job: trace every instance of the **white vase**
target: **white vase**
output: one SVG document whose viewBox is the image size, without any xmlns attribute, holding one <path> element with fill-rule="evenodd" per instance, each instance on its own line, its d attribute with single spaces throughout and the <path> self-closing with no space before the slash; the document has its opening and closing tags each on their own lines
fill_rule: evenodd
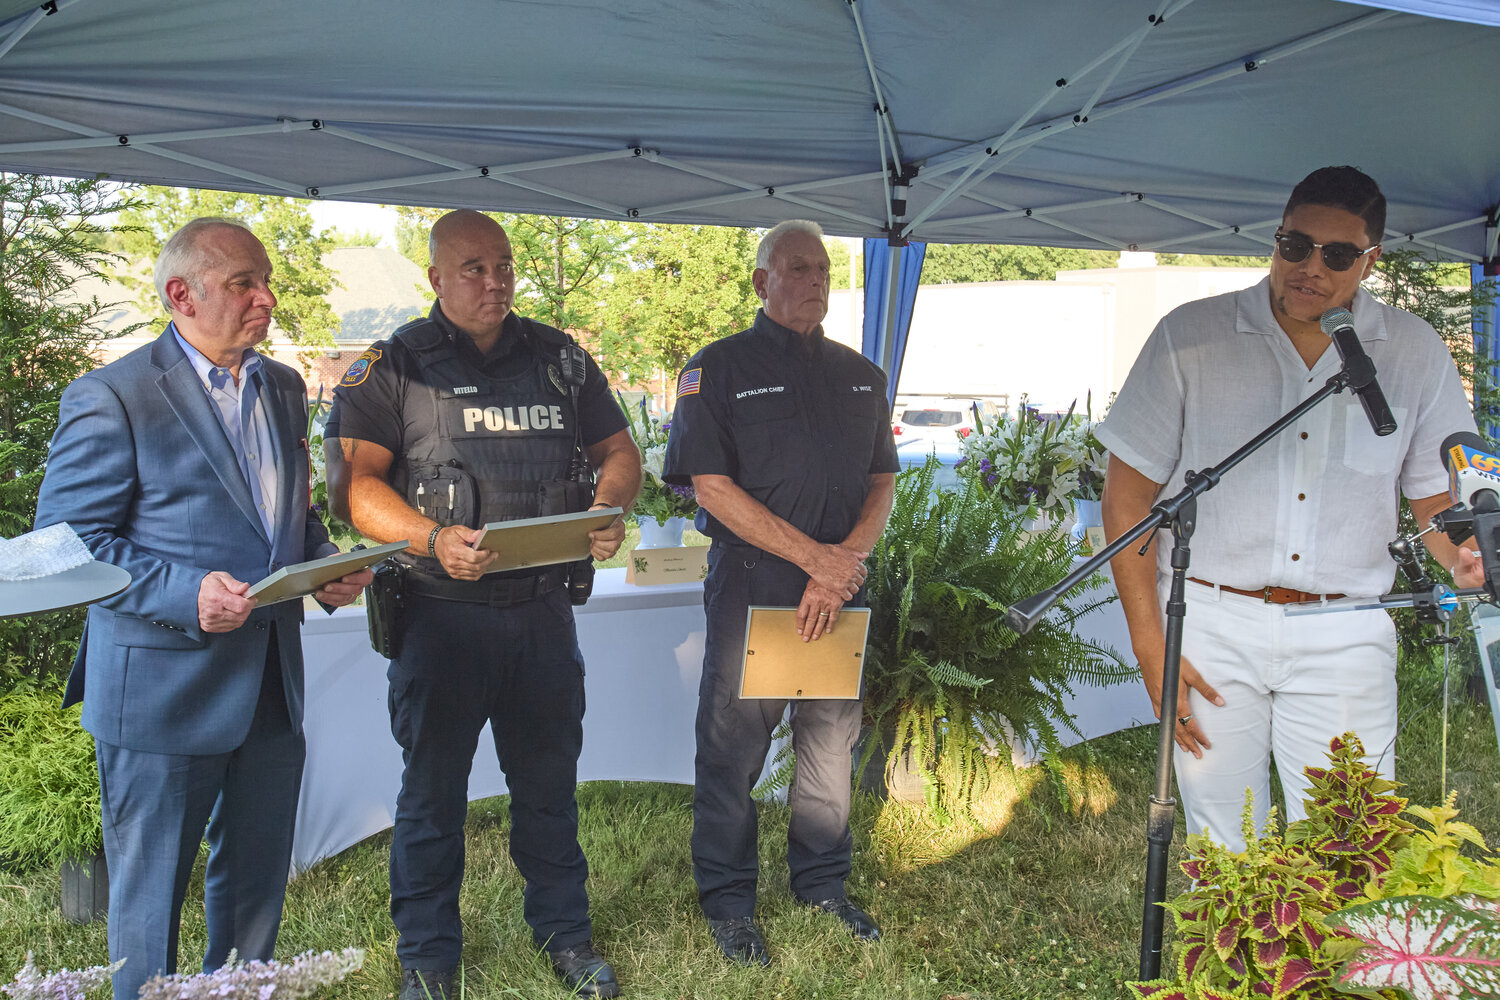
<svg viewBox="0 0 1500 1000">
<path fill-rule="evenodd" d="M 1072 505 L 1076 521 L 1071 530 L 1071 537 L 1079 543 L 1078 551 L 1080 555 L 1093 555 L 1093 547 L 1088 541 L 1087 534 L 1088 528 L 1102 528 L 1102 516 L 1101 501 L 1073 498 Z"/>
<path fill-rule="evenodd" d="M 640 539 L 637 548 L 643 549 L 670 548 L 681 547 L 684 531 L 688 522 L 684 517 L 670 517 L 665 524 L 659 524 L 655 519 L 648 516 L 639 518 Z"/>
</svg>

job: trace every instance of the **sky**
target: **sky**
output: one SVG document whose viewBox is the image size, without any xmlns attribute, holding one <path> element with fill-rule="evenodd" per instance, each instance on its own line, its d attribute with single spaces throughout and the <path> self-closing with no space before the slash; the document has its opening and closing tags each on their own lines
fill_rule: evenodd
<svg viewBox="0 0 1500 1000">
<path fill-rule="evenodd" d="M 381 245 L 395 249 L 395 228 L 397 219 L 394 209 L 373 204 L 349 202 L 313 200 L 309 207 L 315 222 L 321 228 L 336 228 L 345 233 L 372 232 L 381 235 Z"/>
</svg>

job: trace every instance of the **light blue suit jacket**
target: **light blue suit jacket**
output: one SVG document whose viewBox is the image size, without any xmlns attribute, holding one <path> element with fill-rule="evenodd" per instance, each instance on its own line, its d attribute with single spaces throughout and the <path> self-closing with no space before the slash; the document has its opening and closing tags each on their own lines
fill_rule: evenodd
<svg viewBox="0 0 1500 1000">
<path fill-rule="evenodd" d="M 66 704 L 83 700 L 83 726 L 99 740 L 133 750 L 198 755 L 229 752 L 243 742 L 254 716 L 273 623 L 290 717 L 300 732 L 303 700 L 300 600 L 256 608 L 242 627 L 228 633 L 205 633 L 199 628 L 197 602 L 201 580 L 215 569 L 252 584 L 280 567 L 337 551 L 318 517 L 310 510 L 306 391 L 302 378 L 288 366 L 263 358 L 264 404 L 274 444 L 279 494 L 274 538 L 267 537 L 239 463 L 200 380 L 169 328 L 158 340 L 74 381 L 64 393 L 38 504 L 37 527 L 67 521 L 99 560 L 127 569 L 133 582 L 122 594 L 89 608 L 85 634 L 68 685 Z"/>
</svg>

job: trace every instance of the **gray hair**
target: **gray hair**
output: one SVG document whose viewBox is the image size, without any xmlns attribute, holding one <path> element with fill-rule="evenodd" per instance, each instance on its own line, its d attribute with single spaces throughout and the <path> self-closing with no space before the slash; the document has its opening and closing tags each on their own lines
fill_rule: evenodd
<svg viewBox="0 0 1500 1000">
<path fill-rule="evenodd" d="M 784 236 L 794 232 L 803 232 L 821 240 L 824 234 L 820 225 L 814 221 L 798 219 L 782 221 L 768 231 L 759 243 L 756 256 L 756 269 L 768 269 L 777 244 Z"/>
<path fill-rule="evenodd" d="M 199 242 L 208 230 L 228 226 L 254 234 L 243 221 L 225 217 L 199 217 L 185 224 L 169 238 L 156 259 L 153 275 L 154 284 L 159 298 L 170 314 L 172 307 L 166 292 L 166 284 L 172 277 L 182 278 L 200 298 L 204 293 L 202 275 L 207 263 L 199 249 Z"/>
</svg>

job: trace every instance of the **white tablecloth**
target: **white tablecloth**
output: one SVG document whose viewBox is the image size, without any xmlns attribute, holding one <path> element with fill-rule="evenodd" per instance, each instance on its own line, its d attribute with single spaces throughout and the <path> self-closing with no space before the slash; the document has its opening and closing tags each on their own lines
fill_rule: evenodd
<svg viewBox="0 0 1500 1000">
<path fill-rule="evenodd" d="M 624 569 L 600 570 L 591 601 L 576 611 L 579 640 L 586 663 L 586 711 L 579 780 L 646 780 L 693 783 L 694 721 L 705 634 L 701 583 L 638 587 L 624 583 Z M 310 614 L 303 631 L 307 692 L 306 717 L 307 753 L 294 846 L 294 866 L 304 868 L 392 825 L 402 766 L 400 749 L 390 734 L 385 661 L 369 648 L 363 607 L 353 607 L 326 616 Z M 1144 691 L 1138 684 L 1076 692 L 1070 706 L 1087 738 L 1153 719 Z M 468 789 L 471 801 L 506 793 L 488 730 L 481 737 Z M 1082 632 L 1126 652 L 1129 646 L 1117 603 L 1084 619 Z"/>
</svg>

